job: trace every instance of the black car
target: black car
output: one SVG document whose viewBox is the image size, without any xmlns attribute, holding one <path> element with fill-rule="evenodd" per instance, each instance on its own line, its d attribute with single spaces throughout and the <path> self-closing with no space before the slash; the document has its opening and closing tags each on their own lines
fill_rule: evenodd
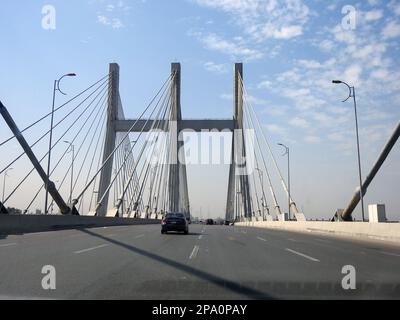
<svg viewBox="0 0 400 320">
<path fill-rule="evenodd" d="M 170 231 L 183 232 L 184 234 L 188 234 L 189 232 L 189 224 L 187 220 L 185 215 L 182 213 L 167 213 L 162 221 L 161 234 L 162 234 L 166 233 Z"/>
<path fill-rule="evenodd" d="M 214 220 L 212 219 L 207 219 L 206 224 L 209 225 L 214 225 Z"/>
</svg>

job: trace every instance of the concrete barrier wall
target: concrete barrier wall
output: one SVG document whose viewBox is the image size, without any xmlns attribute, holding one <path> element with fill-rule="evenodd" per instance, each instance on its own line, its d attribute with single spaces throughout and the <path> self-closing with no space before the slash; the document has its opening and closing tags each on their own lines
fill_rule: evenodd
<svg viewBox="0 0 400 320">
<path fill-rule="evenodd" d="M 286 222 L 274 221 L 272 222 L 264 221 L 258 222 L 248 222 L 236 223 L 235 226 L 252 227 L 274 229 L 278 229 L 297 232 L 315 232 L 352 237 L 357 237 L 393 241 L 400 242 L 400 223 L 373 223 L 351 222 L 316 222 L 312 221 L 296 222 Z"/>
<path fill-rule="evenodd" d="M 160 220 L 144 219 L 112 218 L 102 217 L 76 216 L 27 215 L 0 215 L 0 234 L 18 234 L 67 229 L 82 228 L 89 228 L 111 226 L 137 225 L 150 224 L 159 224 Z"/>
</svg>

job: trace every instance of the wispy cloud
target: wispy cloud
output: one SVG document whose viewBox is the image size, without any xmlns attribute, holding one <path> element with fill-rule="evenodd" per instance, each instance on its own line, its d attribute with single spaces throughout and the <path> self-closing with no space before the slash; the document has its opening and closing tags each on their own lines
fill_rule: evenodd
<svg viewBox="0 0 400 320">
<path fill-rule="evenodd" d="M 276 39 L 290 39 L 302 35 L 304 26 L 309 19 L 310 9 L 304 4 L 302 0 L 251 0 L 236 0 L 232 1 L 228 0 L 195 0 L 200 5 L 206 7 L 220 10 L 232 16 L 234 20 L 240 27 L 244 28 L 245 33 L 249 36 L 258 41 L 263 41 L 271 38 Z"/>
<path fill-rule="evenodd" d="M 96 4 L 101 7 L 100 8 L 97 13 L 97 22 L 105 26 L 111 27 L 113 29 L 121 29 L 126 27 L 126 23 L 124 21 L 129 14 L 131 10 L 131 6 L 126 4 L 124 1 L 120 0 L 113 3 L 106 3 L 103 1 L 99 1 L 92 1 Z"/>
<path fill-rule="evenodd" d="M 212 72 L 218 74 L 224 74 L 228 73 L 228 65 L 226 64 L 217 64 L 211 61 L 204 63 L 204 67 L 207 71 Z"/>
<path fill-rule="evenodd" d="M 205 35 L 201 32 L 190 32 L 189 34 L 197 37 L 203 44 L 207 49 L 219 52 L 228 55 L 233 60 L 238 60 L 248 61 L 260 59 L 264 56 L 263 53 L 256 49 L 249 48 L 243 42 L 241 38 L 236 38 L 229 40 L 223 38 L 214 33 L 207 34 Z"/>
</svg>

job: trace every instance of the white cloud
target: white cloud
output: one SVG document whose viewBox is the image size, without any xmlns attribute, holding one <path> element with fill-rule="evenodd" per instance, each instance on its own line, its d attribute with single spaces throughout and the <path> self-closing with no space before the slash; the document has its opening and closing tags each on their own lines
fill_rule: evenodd
<svg viewBox="0 0 400 320">
<path fill-rule="evenodd" d="M 219 74 L 224 74 L 228 72 L 228 66 L 225 64 L 217 64 L 213 62 L 207 62 L 204 64 L 204 68 L 208 71 Z"/>
<path fill-rule="evenodd" d="M 387 23 L 382 32 L 382 34 L 385 39 L 395 38 L 400 36 L 400 24 L 394 21 L 389 21 L 391 22 Z"/>
<path fill-rule="evenodd" d="M 383 10 L 370 10 L 372 11 L 365 12 L 364 15 L 364 19 L 367 21 L 373 21 L 381 19 L 383 16 Z"/>
<path fill-rule="evenodd" d="M 321 138 L 317 136 L 307 136 L 303 139 L 307 142 L 312 143 L 316 143 L 321 142 Z"/>
<path fill-rule="evenodd" d="M 270 89 L 272 86 L 272 82 L 268 80 L 263 80 L 265 81 L 260 82 L 257 87 L 259 88 L 257 89 Z"/>
<path fill-rule="evenodd" d="M 356 64 L 354 64 L 347 68 L 344 73 L 344 79 L 345 81 L 354 85 L 359 84 L 360 82 L 360 77 L 362 72 L 362 68 L 360 65 Z"/>
<path fill-rule="evenodd" d="M 299 117 L 295 117 L 289 121 L 289 124 L 293 126 L 298 128 L 305 129 L 309 128 L 310 124 L 304 119 Z"/>
<path fill-rule="evenodd" d="M 259 41 L 263 41 L 270 38 L 281 39 L 289 39 L 302 35 L 304 26 L 307 22 L 310 14 L 309 8 L 304 4 L 302 0 L 211 0 L 195 0 L 199 5 L 215 9 L 221 10 L 233 16 L 236 23 L 240 25 L 248 35 Z"/>
<path fill-rule="evenodd" d="M 287 130 L 283 127 L 276 124 L 268 124 L 265 126 L 270 133 L 281 135 L 285 135 L 286 131 Z"/>
<path fill-rule="evenodd" d="M 124 25 L 121 20 L 117 18 L 113 18 L 111 19 L 103 15 L 98 15 L 98 22 L 102 24 L 107 26 L 111 26 L 114 29 L 119 29 L 124 27 Z"/>
<path fill-rule="evenodd" d="M 124 18 L 130 13 L 131 7 L 125 4 L 125 1 L 120 0 L 113 4 L 105 4 L 104 1 L 94 1 L 95 4 L 99 4 L 102 8 L 97 13 L 97 22 L 101 24 L 112 28 L 113 29 L 120 29 L 125 27 Z"/>
<path fill-rule="evenodd" d="M 303 31 L 302 26 L 297 25 L 289 26 L 283 26 L 280 28 L 273 27 L 272 25 L 265 25 L 263 29 L 262 30 L 262 36 L 263 34 L 266 38 L 285 39 L 289 39 L 303 34 Z"/>
<path fill-rule="evenodd" d="M 215 34 L 209 34 L 204 37 L 201 33 L 197 33 L 198 36 L 200 36 L 200 39 L 207 49 L 219 52 L 225 54 L 230 55 L 233 60 L 241 59 L 245 61 L 255 60 L 259 59 L 263 57 L 263 53 L 255 49 L 251 49 L 247 47 L 240 43 L 240 39 L 234 39 L 233 41 L 229 41 L 222 38 Z"/>
</svg>

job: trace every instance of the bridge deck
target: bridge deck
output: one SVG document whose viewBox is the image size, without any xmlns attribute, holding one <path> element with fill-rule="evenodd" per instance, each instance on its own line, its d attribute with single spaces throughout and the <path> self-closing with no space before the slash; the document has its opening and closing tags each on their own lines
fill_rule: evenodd
<svg viewBox="0 0 400 320">
<path fill-rule="evenodd" d="M 342 268 L 346 265 L 353 265 L 357 271 L 357 289 L 349 296 L 361 298 L 393 297 L 392 285 L 400 285 L 400 248 L 378 243 L 359 242 L 312 234 L 300 234 L 281 231 L 267 231 L 234 227 L 191 225 L 191 234 L 187 236 L 174 234 L 160 235 L 160 225 L 147 226 L 135 226 L 63 231 L 17 236 L 0 237 L 0 270 L 1 276 L 0 297 L 28 297 L 84 299 L 91 298 L 106 299 L 199 299 L 296 298 L 337 298 L 349 293 L 341 290 Z M 57 291 L 45 291 L 41 288 L 42 266 L 52 264 L 57 270 Z M 367 283 L 371 285 L 390 284 L 385 289 L 386 295 L 378 290 L 363 291 L 362 286 Z"/>
</svg>

